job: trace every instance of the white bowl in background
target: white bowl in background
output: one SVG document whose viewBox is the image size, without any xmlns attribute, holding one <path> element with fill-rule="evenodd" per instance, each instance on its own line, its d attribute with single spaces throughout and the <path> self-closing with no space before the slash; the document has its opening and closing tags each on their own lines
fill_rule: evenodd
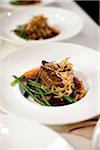
<svg viewBox="0 0 100 150">
<path fill-rule="evenodd" d="M 15 0 L 1 0 L 0 3 L 0 7 L 3 8 L 14 10 L 28 8 L 30 8 L 37 5 L 39 6 L 40 5 L 48 5 L 52 3 L 53 2 L 55 1 L 53 0 L 41 0 L 41 3 L 37 4 L 33 5 L 35 4 L 25 5 L 17 5 L 19 6 L 11 4 L 10 2 Z"/>
<path fill-rule="evenodd" d="M 41 43 L 45 43 L 53 41 L 63 41 L 70 38 L 74 36 L 80 32 L 83 26 L 83 23 L 81 17 L 77 14 L 68 10 L 63 9 L 54 7 L 50 7 L 34 6 L 35 7 L 20 10 L 18 11 L 13 12 L 9 12 L 0 18 L 0 38 L 16 44 L 23 45 L 23 46 L 28 45 Z M 15 29 L 20 25 L 24 24 L 28 22 L 32 19 L 33 16 L 41 15 L 41 14 L 48 18 L 48 23 L 53 27 L 57 27 L 60 31 L 60 33 L 56 36 L 51 38 L 40 40 L 27 40 L 23 39 L 16 35 L 13 31 Z"/>
</svg>

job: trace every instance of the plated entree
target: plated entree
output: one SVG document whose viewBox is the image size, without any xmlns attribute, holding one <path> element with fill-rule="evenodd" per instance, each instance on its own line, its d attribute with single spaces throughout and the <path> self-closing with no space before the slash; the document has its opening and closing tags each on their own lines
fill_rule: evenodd
<svg viewBox="0 0 100 150">
<path fill-rule="evenodd" d="M 86 92 L 86 90 L 84 86 L 82 81 L 81 81 L 74 75 L 73 66 L 68 60 L 70 58 L 67 58 L 60 62 L 61 63 L 48 62 L 44 60 L 42 62 L 40 67 L 38 68 L 36 68 L 24 73 L 22 76 L 18 77 L 17 78 L 14 74 L 13 77 L 16 79 L 10 84 L 13 86 L 17 83 L 18 83 L 23 94 L 27 99 L 30 96 L 33 100 L 42 105 L 47 106 L 61 106 L 71 104 L 76 102 L 85 96 Z"/>
<path fill-rule="evenodd" d="M 12 0 L 10 3 L 13 5 L 26 5 L 37 4 L 41 2 L 41 0 Z"/>
<path fill-rule="evenodd" d="M 23 25 L 18 26 L 14 31 L 16 35 L 17 35 L 22 38 L 26 40 L 38 40 L 51 38 L 56 36 L 60 33 L 58 29 L 54 27 L 51 27 L 48 23 L 47 18 L 42 15 L 37 16 L 33 17 L 31 21 L 30 22 Z"/>
</svg>

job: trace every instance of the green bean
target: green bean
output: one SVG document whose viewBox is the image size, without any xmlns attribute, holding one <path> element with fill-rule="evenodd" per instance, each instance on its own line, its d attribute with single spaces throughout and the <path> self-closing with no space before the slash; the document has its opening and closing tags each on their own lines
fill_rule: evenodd
<svg viewBox="0 0 100 150">
<path fill-rule="evenodd" d="M 35 81 L 33 81 L 29 79 L 28 81 L 30 82 L 28 84 L 33 85 L 34 87 L 37 88 L 42 98 L 43 98 L 44 101 L 47 105 L 50 106 L 50 104 L 46 98 L 44 93 L 43 93 L 43 91 L 45 92 L 48 92 L 44 89 L 41 87 L 42 85 L 39 83 Z M 42 90 L 43 90 L 43 91 Z"/>
<path fill-rule="evenodd" d="M 46 93 L 46 95 L 51 94 L 57 94 L 57 92 L 56 91 L 48 90 Z"/>
<path fill-rule="evenodd" d="M 65 99 L 70 103 L 75 103 L 77 101 L 75 99 L 69 96 L 65 95 L 62 97 Z"/>
<path fill-rule="evenodd" d="M 30 79 L 28 79 L 28 81 L 39 86 L 43 85 L 42 84 L 36 81 L 34 81 Z"/>
<path fill-rule="evenodd" d="M 11 86 L 13 86 L 19 82 L 15 79 L 12 83 L 11 81 Z M 22 80 L 24 77 L 24 75 L 20 75 L 22 76 L 18 77 L 19 80 Z"/>
<path fill-rule="evenodd" d="M 14 1 L 9 2 L 14 5 L 21 5 L 21 2 L 18 0 Z"/>
<path fill-rule="evenodd" d="M 34 90 L 27 86 L 27 90 L 28 88 L 32 93 L 36 94 L 39 94 L 39 92 L 35 90 Z"/>
<path fill-rule="evenodd" d="M 46 93 L 48 92 L 43 88 L 41 83 L 34 81 L 33 81 L 29 79 L 28 82 L 28 84 L 35 87 L 36 88 L 41 89 Z"/>
<path fill-rule="evenodd" d="M 47 99 L 46 98 L 42 90 L 40 89 L 38 89 L 39 92 L 45 103 L 49 106 L 51 106 L 51 105 Z"/>
<path fill-rule="evenodd" d="M 17 80 L 17 84 L 18 82 L 19 84 L 23 90 L 29 94 L 35 101 L 42 105 L 46 105 L 44 103 L 39 100 L 31 93 L 29 89 L 27 89 L 27 87 L 21 82 L 19 78 L 18 78 L 14 75 L 13 77 Z"/>
<path fill-rule="evenodd" d="M 22 38 L 25 39 L 28 39 L 28 35 L 26 31 L 23 29 L 17 28 L 19 29 L 12 30 L 17 34 Z"/>
<path fill-rule="evenodd" d="M 51 94 L 51 93 L 56 94 L 56 91 L 53 91 L 53 89 L 49 90 L 48 91 L 44 89 L 41 83 L 34 81 L 30 79 L 28 79 L 28 84 L 35 87 L 35 88 L 42 89 L 45 93 L 46 95 Z"/>
</svg>

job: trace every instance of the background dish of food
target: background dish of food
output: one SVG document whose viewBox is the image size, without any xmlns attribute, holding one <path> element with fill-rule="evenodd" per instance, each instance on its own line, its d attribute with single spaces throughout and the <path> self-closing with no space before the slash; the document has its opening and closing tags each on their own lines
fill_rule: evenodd
<svg viewBox="0 0 100 150">
<path fill-rule="evenodd" d="M 49 25 L 48 20 L 47 18 L 42 15 L 37 15 L 39 16 L 34 16 L 30 21 L 25 24 L 22 24 L 16 27 L 17 28 L 13 30 L 15 31 L 13 31 L 16 35 L 25 40 L 43 40 L 52 38 L 60 34 L 59 28 L 58 30 L 56 27 L 54 27 Z"/>
<path fill-rule="evenodd" d="M 29 7 L 30 8 L 34 6 L 35 5 L 48 5 L 54 1 L 55 0 L 40 0 L 41 2 L 37 4 L 23 5 L 14 5 L 10 3 L 13 1 L 17 1 L 15 0 L 0 0 L 0 7 L 2 8 L 6 8 L 14 10 L 19 9 L 21 9 Z M 26 0 L 26 1 L 27 1 L 28 0 Z"/>
<path fill-rule="evenodd" d="M 80 32 L 83 26 L 83 23 L 81 17 L 77 15 L 77 14 L 70 11 L 58 8 L 52 7 L 46 7 L 34 6 L 33 8 L 29 8 L 20 10 L 15 12 L 9 13 L 0 18 L 0 36 L 1 38 L 11 42 L 14 43 L 21 45 L 27 45 L 41 43 L 45 42 L 58 41 L 65 41 L 65 40 L 70 38 L 74 36 Z M 18 25 L 24 24 L 28 22 L 33 17 L 31 16 L 36 16 L 41 14 L 43 14 L 48 20 L 48 24 L 53 27 L 58 28 L 60 31 L 60 33 L 56 36 L 52 38 L 40 40 L 36 41 L 37 40 L 29 40 L 27 41 L 17 36 L 17 35 L 12 31 L 17 28 Z"/>
<path fill-rule="evenodd" d="M 39 122 L 45 123 L 48 124 L 64 124 L 73 123 L 86 120 L 87 119 L 91 118 L 99 114 L 98 105 L 98 53 L 94 51 L 91 49 L 85 47 L 72 44 L 56 43 L 52 43 L 50 44 L 44 44 L 31 46 L 18 51 L 14 52 L 6 57 L 1 61 L 2 72 L 1 77 L 2 80 L 0 81 L 1 85 L 0 91 L 1 99 L 4 99 L 1 102 L 2 107 L 3 107 L 8 110 L 28 118 L 30 118 Z M 59 61 L 66 57 L 70 55 L 71 61 L 74 65 L 75 66 L 76 74 L 83 82 L 86 87 L 87 87 L 88 91 L 86 95 L 83 99 L 78 102 L 71 105 L 56 107 L 44 107 L 30 102 L 26 99 L 21 94 L 18 86 L 14 87 L 14 88 L 10 86 L 10 79 L 13 73 L 19 76 L 24 72 L 30 69 L 40 65 L 41 61 L 43 58 L 49 61 L 50 61 L 54 60 Z"/>
</svg>

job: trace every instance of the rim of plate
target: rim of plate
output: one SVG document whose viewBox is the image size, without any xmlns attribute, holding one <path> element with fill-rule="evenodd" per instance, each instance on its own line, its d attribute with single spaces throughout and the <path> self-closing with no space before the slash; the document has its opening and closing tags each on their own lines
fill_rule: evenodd
<svg viewBox="0 0 100 150">
<path fill-rule="evenodd" d="M 91 99 L 92 97 L 91 92 L 93 92 L 92 90 L 93 90 L 91 86 L 90 91 L 90 92 L 88 92 L 86 97 L 85 97 L 81 100 L 76 103 L 69 105 L 62 106 L 56 107 L 45 107 L 38 105 L 35 104 L 29 101 L 25 98 L 22 95 L 18 89 L 19 88 L 18 85 L 17 85 L 14 90 L 18 90 L 17 92 L 18 96 L 17 99 L 20 98 L 20 104 L 24 106 L 24 112 L 23 114 L 23 110 L 20 110 L 20 112 L 17 111 L 17 112 L 11 108 L 8 107 L 10 106 L 5 106 L 5 103 L 4 105 L 7 110 L 23 116 L 26 117 L 27 112 L 28 114 L 28 118 L 30 118 L 32 119 L 32 114 L 30 114 L 31 112 L 37 116 L 35 117 L 33 117 L 37 122 L 41 122 L 47 124 L 56 124 L 54 125 L 61 124 L 61 125 L 63 124 L 78 123 L 76 122 L 84 121 L 91 118 L 96 116 L 100 114 L 99 110 L 98 109 L 98 99 L 96 99 L 95 102 L 89 102 L 89 98 Z M 50 46 L 53 47 L 53 46 L 65 48 L 67 49 L 68 48 L 77 49 L 78 53 L 80 51 L 82 52 L 81 48 L 82 49 L 84 49 L 85 53 L 91 54 L 91 53 L 97 57 L 98 56 L 98 52 L 90 48 L 89 48 L 79 45 L 68 43 L 58 43 L 54 42 L 56 43 L 50 43 Z M 22 52 L 25 50 L 27 51 L 28 48 L 33 49 L 34 46 L 36 47 L 40 46 L 45 47 L 49 44 L 41 44 L 32 46 L 31 46 L 24 48 L 23 48 L 6 56 L 6 57 L 1 60 L 4 61 L 7 59 L 7 58 L 19 53 L 20 52 L 24 53 Z M 74 109 L 75 114 L 76 113 L 75 116 L 67 117 L 65 117 L 65 115 L 63 119 L 58 117 L 59 116 L 63 117 L 64 114 L 66 114 L 69 112 L 71 112 L 73 114 L 72 110 Z M 86 105 L 89 104 L 93 105 L 91 109 L 91 110 L 88 111 L 88 108 L 92 106 L 90 106 Z M 82 111 L 81 109 L 80 110 L 80 111 L 78 110 L 79 108 L 82 108 L 86 109 L 85 111 L 83 110 L 83 114 Z M 38 115 L 42 116 L 38 119 L 36 118 Z M 97 95 L 98 93 L 98 86 L 97 88 Z M 57 118 L 56 122 L 55 123 L 56 116 Z M 51 115 L 52 113 L 53 111 L 53 116 Z M 44 112 L 44 115 L 41 114 Z M 84 107 L 88 106 L 87 108 Z M 25 108 L 26 108 L 28 109 L 25 110 Z M 81 112 L 82 114 L 81 113 L 81 117 L 80 114 Z M 98 96 L 96 97 L 98 98 Z M 39 115 L 38 113 L 39 111 Z M 96 107 L 93 107 L 94 106 Z M 76 112 L 75 111 L 76 109 Z M 41 118 L 42 117 L 44 118 Z M 67 121 L 66 119 L 67 118 Z"/>
<path fill-rule="evenodd" d="M 61 149 L 66 150 L 66 148 L 70 150 L 74 150 L 73 146 L 56 132 L 47 126 L 35 122 L 26 118 L 22 118 L 11 114 L 6 115 L 0 114 L 0 121 L 1 125 L 0 130 L 0 137 L 7 136 L 4 143 L 4 141 L 2 137 L 0 140 L 0 144 L 2 140 L 3 143 L 0 145 L 1 150 L 2 149 L 8 150 L 9 149 L 14 149 L 18 150 L 21 145 L 22 149 L 25 148 L 25 150 L 27 150 L 29 145 L 33 146 L 32 147 L 28 149 L 33 149 L 35 150 L 36 146 L 39 146 L 39 150 L 41 147 L 40 145 L 42 144 L 43 147 L 44 145 L 44 149 L 48 149 L 49 150 L 58 148 L 58 144 L 60 141 L 60 148 L 63 148 Z M 44 132 L 44 134 L 45 134 L 43 139 L 41 135 L 40 137 L 36 136 L 41 132 L 42 136 Z M 30 141 L 30 137 L 35 140 L 36 143 L 35 144 L 31 144 L 33 143 L 31 139 Z M 50 138 L 48 138 L 46 145 L 45 142 L 47 136 L 50 136 Z M 14 135 L 15 137 L 13 144 L 9 143 L 13 140 Z M 29 134 L 27 135 L 26 129 L 28 130 Z M 23 138 L 22 143 L 20 143 L 20 140 Z M 8 146 L 9 148 L 6 149 L 4 148 Z M 20 135 L 20 133 L 21 132 L 24 134 Z M 39 140 L 41 143 L 41 144 L 38 143 Z M 11 138 L 9 141 L 8 138 Z M 1 149 L 1 146 L 1 145 L 3 146 Z M 16 123 L 20 122 L 19 123 L 19 124 Z M 27 141 L 27 143 L 24 142 Z M 20 137 L 21 135 L 21 139 Z M 22 137 L 24 136 L 24 138 Z M 5 145 L 6 144 L 8 145 Z"/>
<path fill-rule="evenodd" d="M 41 41 L 37 40 L 39 41 L 34 40 L 30 41 L 18 41 L 14 39 L 9 39 L 11 38 L 4 37 L 1 35 L 0 34 L 0 38 L 11 43 L 23 46 L 25 46 L 37 44 L 52 42 L 62 42 L 67 40 L 75 36 L 80 33 L 82 29 L 84 24 L 82 19 L 81 16 L 74 12 L 66 9 L 65 8 L 61 8 L 50 6 L 45 6 L 47 7 L 43 6 L 34 6 L 31 8 L 27 8 L 20 10 L 15 10 L 14 12 L 10 12 L 6 13 L 0 17 L 0 19 L 2 19 L 6 17 L 9 17 L 10 14 L 10 17 L 12 13 L 12 15 L 16 14 L 15 15 L 20 12 L 20 13 L 26 10 L 31 9 L 41 9 L 41 10 L 45 9 L 45 10 L 49 9 L 51 12 L 52 10 L 56 11 L 61 12 L 59 11 L 63 12 L 62 11 L 66 13 L 71 13 L 69 14 L 73 15 L 79 19 L 80 23 L 80 24 L 77 29 L 74 30 L 74 33 L 73 31 L 70 35 L 66 36 L 65 33 L 63 37 L 60 37 L 55 36 L 55 37 L 44 40 L 39 40 Z M 61 34 L 57 35 L 59 36 Z"/>
</svg>

